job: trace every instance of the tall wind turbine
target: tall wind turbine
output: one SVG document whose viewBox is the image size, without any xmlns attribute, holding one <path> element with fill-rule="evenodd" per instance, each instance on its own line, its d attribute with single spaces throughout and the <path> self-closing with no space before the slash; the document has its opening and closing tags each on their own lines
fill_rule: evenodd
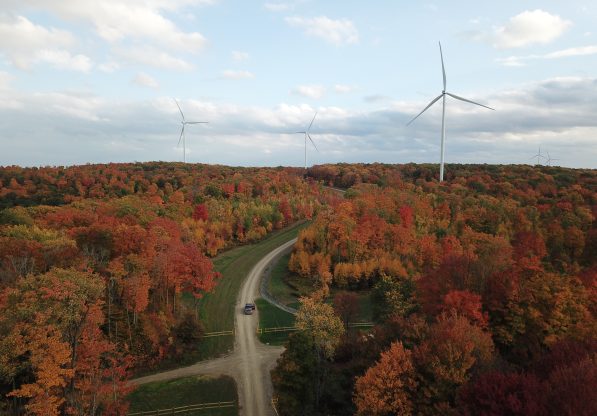
<svg viewBox="0 0 597 416">
<path fill-rule="evenodd" d="M 185 126 L 188 124 L 206 124 L 209 122 L 202 121 L 196 122 L 198 121 L 186 121 L 184 115 L 178 102 L 175 98 L 174 100 L 178 108 L 182 118 L 181 121 L 182 127 L 180 137 L 178 142 L 177 147 L 180 146 L 181 140 L 183 144 L 183 163 L 186 163 L 186 146 L 185 133 L 184 135 L 185 130 Z"/>
<path fill-rule="evenodd" d="M 412 123 L 436 102 L 440 99 L 442 99 L 442 119 L 441 142 L 440 174 L 440 182 L 443 182 L 444 172 L 445 126 L 445 117 L 446 95 L 458 100 L 474 104 L 491 110 L 495 110 L 493 108 L 486 106 L 464 98 L 453 94 L 446 91 L 446 75 L 441 44 L 439 43 L 441 63 L 442 64 L 443 88 L 441 94 L 434 99 L 416 116 L 407 123 L 407 126 Z"/>
<path fill-rule="evenodd" d="M 307 138 L 310 140 L 315 149 L 319 152 L 318 148 L 317 147 L 311 137 L 309 133 L 318 112 L 316 112 L 311 122 L 308 127 L 305 131 L 300 131 L 292 133 L 295 134 L 304 134 L 304 163 L 305 171 L 307 168 Z"/>
</svg>

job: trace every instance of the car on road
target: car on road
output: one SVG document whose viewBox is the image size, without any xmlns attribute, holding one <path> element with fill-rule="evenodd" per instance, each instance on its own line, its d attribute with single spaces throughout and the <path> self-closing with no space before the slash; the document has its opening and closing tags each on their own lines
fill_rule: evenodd
<svg viewBox="0 0 597 416">
<path fill-rule="evenodd" d="M 248 315 L 254 314 L 253 313 L 253 312 L 256 308 L 255 304 L 253 303 L 246 303 L 246 304 L 244 308 L 244 313 Z"/>
</svg>

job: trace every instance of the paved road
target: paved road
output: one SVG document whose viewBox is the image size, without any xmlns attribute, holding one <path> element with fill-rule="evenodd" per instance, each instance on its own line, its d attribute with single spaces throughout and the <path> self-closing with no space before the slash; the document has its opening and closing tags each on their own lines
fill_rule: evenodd
<svg viewBox="0 0 597 416">
<path fill-rule="evenodd" d="M 198 363 L 193 365 L 132 380 L 133 384 L 143 384 L 155 381 L 160 381 L 195 375 L 228 375 L 233 377 L 237 384 L 241 416 L 275 416 L 271 403 L 272 389 L 270 371 L 285 348 L 262 345 L 258 340 L 256 332 L 259 319 L 257 310 L 253 315 L 244 315 L 243 310 L 245 303 L 252 302 L 259 294 L 260 279 L 266 267 L 283 252 L 295 243 L 295 238 L 276 248 L 260 260 L 249 273 L 242 287 L 238 297 L 235 319 L 235 345 L 233 353 L 223 357 Z"/>
</svg>

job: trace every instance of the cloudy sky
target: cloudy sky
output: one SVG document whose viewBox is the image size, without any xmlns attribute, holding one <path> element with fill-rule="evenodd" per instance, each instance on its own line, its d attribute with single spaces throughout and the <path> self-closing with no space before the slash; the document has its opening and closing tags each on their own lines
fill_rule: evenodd
<svg viewBox="0 0 597 416">
<path fill-rule="evenodd" d="M 593 0 L 416 1 L 396 0 L 361 1 L 357 0 L 1 0 L 0 5 L 0 165 L 64 165 L 116 161 L 182 160 L 182 147 L 177 147 L 181 119 L 173 99 L 177 97 L 188 120 L 210 122 L 187 127 L 187 161 L 239 165 L 303 165 L 304 137 L 287 133 L 305 129 L 315 112 L 319 111 L 311 132 L 319 150 L 308 148 L 309 164 L 344 162 L 438 162 L 442 106 L 437 104 L 407 128 L 406 123 L 442 91 L 442 80 L 438 41 L 442 41 L 449 91 L 495 108 L 495 112 L 453 100 L 447 101 L 447 163 L 529 163 L 539 149 L 561 166 L 597 168 L 597 3 Z"/>
</svg>

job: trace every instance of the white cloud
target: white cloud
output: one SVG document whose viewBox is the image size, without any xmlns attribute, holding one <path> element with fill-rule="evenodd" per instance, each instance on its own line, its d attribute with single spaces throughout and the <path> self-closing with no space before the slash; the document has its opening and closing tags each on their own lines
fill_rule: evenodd
<svg viewBox="0 0 597 416">
<path fill-rule="evenodd" d="M 592 55 L 597 54 L 597 45 L 592 45 L 588 46 L 578 47 L 569 48 L 562 50 L 546 54 L 544 57 L 547 59 L 554 59 L 566 57 Z"/>
<path fill-rule="evenodd" d="M 43 50 L 36 53 L 36 59 L 40 62 L 45 62 L 58 69 L 79 71 L 83 72 L 87 72 L 92 68 L 93 64 L 90 58 L 84 55 L 78 54 L 73 56 L 68 51 Z"/>
<path fill-rule="evenodd" d="M 111 61 L 100 64 L 97 68 L 103 72 L 109 73 L 113 73 L 114 72 L 120 68 L 120 64 L 116 62 L 112 61 Z"/>
<path fill-rule="evenodd" d="M 139 64 L 160 68 L 177 70 L 188 71 L 193 69 L 193 65 L 183 59 L 173 56 L 166 52 L 152 47 L 133 47 L 131 48 L 116 48 L 114 51 L 117 56 L 124 61 Z"/>
<path fill-rule="evenodd" d="M 525 57 L 511 56 L 504 58 L 497 58 L 496 61 L 504 66 L 515 67 L 521 67 L 526 65 L 525 60 L 530 59 L 534 59 L 529 56 Z"/>
<path fill-rule="evenodd" d="M 66 31 L 54 28 L 48 28 L 35 24 L 25 17 L 21 16 L 10 18 L 5 16 L 0 22 L 0 52 L 16 67 L 22 69 L 30 69 L 33 65 L 46 63 L 55 68 L 86 72 L 90 70 L 93 65 L 91 59 L 84 55 L 80 54 L 73 55 L 68 49 L 74 47 L 76 43 L 72 34 Z"/>
<path fill-rule="evenodd" d="M 495 60 L 505 66 L 525 66 L 527 61 L 533 60 L 550 59 L 558 59 L 570 57 L 594 55 L 597 54 L 597 45 L 588 45 L 590 46 L 573 47 L 541 55 L 511 56 L 504 58 L 500 58 Z"/>
<path fill-rule="evenodd" d="M 357 30 L 352 21 L 345 19 L 334 20 L 325 16 L 321 16 L 313 18 L 307 18 L 296 16 L 284 18 L 286 22 L 293 27 L 298 27 L 304 29 L 307 35 L 318 37 L 336 46 L 354 44 L 358 43 L 359 39 L 359 35 Z"/>
<path fill-rule="evenodd" d="M 116 51 L 128 50 L 124 57 L 124 62 L 131 62 L 163 68 L 188 70 L 193 67 L 184 59 L 173 55 L 198 53 L 208 42 L 203 35 L 196 30 L 186 30 L 181 28 L 169 16 L 174 15 L 184 18 L 187 7 L 213 4 L 216 0 L 62 0 L 2 0 L 2 12 L 7 16 L 24 12 L 40 12 L 50 14 L 64 21 L 87 27 Z M 57 29 L 49 29 L 34 25 L 25 18 L 19 17 L 17 22 L 9 22 L 11 27 L 3 27 L 9 36 L 0 33 L 0 44 L 3 39 L 18 40 L 17 43 L 32 42 L 37 45 L 37 49 L 18 46 L 10 46 L 8 51 L 0 45 L 0 53 L 4 53 L 13 64 L 21 68 L 29 68 L 33 63 L 46 62 L 60 68 L 69 67 L 76 70 L 89 70 L 90 62 L 85 62 L 84 55 L 78 55 L 70 50 L 76 42 L 71 33 Z M 147 59 L 147 50 L 157 56 L 155 60 Z M 39 49 L 49 49 L 51 53 L 35 54 Z M 103 71 L 114 70 L 104 64 L 99 68 Z M 14 36 L 15 29 L 20 30 L 23 36 Z M 0 24 L 6 25 L 6 18 L 0 17 Z M 66 51 L 72 56 L 68 57 L 62 51 Z"/>
<path fill-rule="evenodd" d="M 235 61 L 244 61 L 249 59 L 249 55 L 247 52 L 237 51 L 233 51 L 232 54 L 232 59 Z"/>
<path fill-rule="evenodd" d="M 8 89 L 9 86 L 14 77 L 10 74 L 8 72 L 0 71 L 0 91 Z"/>
<path fill-rule="evenodd" d="M 133 78 L 132 82 L 136 84 L 137 85 L 154 89 L 159 87 L 158 83 L 154 78 L 147 74 L 142 72 L 140 72 Z"/>
<path fill-rule="evenodd" d="M 249 79 L 254 78 L 254 74 L 248 71 L 244 70 L 224 70 L 222 73 L 222 77 L 228 79 L 232 79 L 236 80 L 243 79 Z"/>
<path fill-rule="evenodd" d="M 97 34 L 108 42 L 116 42 L 128 39 L 137 40 L 148 40 L 163 47 L 186 52 L 195 52 L 202 48 L 206 42 L 205 38 L 198 32 L 183 32 L 170 20 L 165 16 L 165 12 L 175 12 L 189 5 L 195 4 L 200 5 L 213 3 L 212 1 L 194 0 L 181 0 L 177 1 L 159 0 L 129 0 L 125 2 L 118 0 L 62 0 L 58 1 L 50 0 L 8 0 L 8 8 L 12 4 L 14 9 L 29 7 L 46 11 L 67 20 L 90 23 L 94 28 Z"/>
<path fill-rule="evenodd" d="M 557 39 L 568 28 L 573 24 L 569 21 L 564 19 L 557 15 L 554 15 L 539 9 L 531 11 L 525 11 L 509 19 L 508 23 L 495 29 L 492 37 L 493 45 L 497 48 L 502 49 L 517 48 L 535 44 L 545 44 Z"/>
<path fill-rule="evenodd" d="M 349 93 L 355 90 L 357 88 L 356 87 L 349 85 L 338 84 L 334 85 L 334 91 L 337 93 L 342 94 Z"/>
<path fill-rule="evenodd" d="M 280 12 L 292 10 L 294 7 L 293 5 L 286 3 L 265 3 L 264 6 L 267 10 L 274 12 Z"/>
<path fill-rule="evenodd" d="M 302 85 L 298 86 L 292 90 L 292 94 L 299 95 L 306 97 L 314 99 L 318 99 L 322 98 L 325 93 L 325 87 L 318 85 Z"/>
</svg>

